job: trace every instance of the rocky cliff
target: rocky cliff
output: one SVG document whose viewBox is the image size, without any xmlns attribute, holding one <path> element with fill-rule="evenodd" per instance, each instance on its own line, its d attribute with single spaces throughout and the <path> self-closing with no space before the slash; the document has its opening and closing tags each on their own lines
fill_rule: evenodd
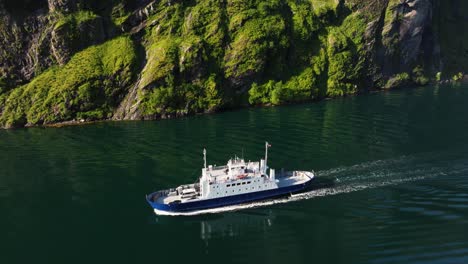
<svg viewBox="0 0 468 264">
<path fill-rule="evenodd" d="M 414 84 L 422 85 L 432 80 L 456 76 L 468 66 L 468 42 L 465 37 L 468 4 L 461 0 L 193 0 L 133 0 L 105 0 L 101 1 L 69 0 L 0 0 L 0 126 L 15 127 L 48 124 L 73 120 L 128 119 L 142 119 L 163 118 L 257 104 L 283 104 L 365 92 L 371 89 L 386 89 Z"/>
</svg>

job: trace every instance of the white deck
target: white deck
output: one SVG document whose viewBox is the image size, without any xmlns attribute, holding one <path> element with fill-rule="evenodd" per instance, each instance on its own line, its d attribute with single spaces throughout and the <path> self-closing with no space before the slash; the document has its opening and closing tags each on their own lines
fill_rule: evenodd
<svg viewBox="0 0 468 264">
<path fill-rule="evenodd" d="M 277 181 L 278 187 L 279 188 L 295 185 L 301 184 L 307 182 L 309 179 L 314 177 L 313 173 L 309 172 L 297 172 L 299 173 L 298 175 L 280 178 L 278 178 L 278 183 Z"/>
<path fill-rule="evenodd" d="M 187 201 L 186 199 L 182 199 L 180 194 L 175 196 L 164 196 L 157 199 L 157 203 L 168 204 L 178 200 L 181 201 Z M 198 198 L 194 199 L 190 199 L 193 200 L 198 200 Z"/>
<path fill-rule="evenodd" d="M 209 166 L 206 170 L 206 176 L 210 179 L 210 183 L 225 183 L 231 181 L 236 180 L 240 177 L 251 177 L 260 176 L 262 173 L 259 162 L 246 162 L 240 158 L 235 160 L 230 160 L 227 166 L 216 166 L 218 167 Z"/>
</svg>

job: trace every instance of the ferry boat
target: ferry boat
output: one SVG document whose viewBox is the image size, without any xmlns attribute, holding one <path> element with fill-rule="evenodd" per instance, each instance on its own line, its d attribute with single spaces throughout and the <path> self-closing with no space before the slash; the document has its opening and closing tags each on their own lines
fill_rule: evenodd
<svg viewBox="0 0 468 264">
<path fill-rule="evenodd" d="M 242 158 L 235 157 L 234 159 L 230 159 L 225 166 L 206 166 L 206 149 L 203 150 L 204 164 L 199 181 L 193 184 L 182 185 L 176 188 L 165 190 L 157 191 L 146 196 L 146 200 L 153 208 L 156 213 L 164 212 L 169 213 L 179 213 L 195 211 L 240 204 L 294 194 L 304 191 L 309 187 L 314 177 L 314 171 L 290 171 L 286 172 L 283 170 L 277 174 L 274 169 L 267 167 L 268 149 L 271 145 L 265 142 L 265 157 L 256 162 L 246 161 Z"/>
</svg>

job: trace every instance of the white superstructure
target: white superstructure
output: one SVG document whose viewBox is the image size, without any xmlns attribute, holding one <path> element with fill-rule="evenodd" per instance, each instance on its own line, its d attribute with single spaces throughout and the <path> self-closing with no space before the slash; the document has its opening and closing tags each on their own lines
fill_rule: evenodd
<svg viewBox="0 0 468 264">
<path fill-rule="evenodd" d="M 271 168 L 268 176 L 266 173 L 267 169 L 266 164 L 263 159 L 259 162 L 246 162 L 242 159 L 236 157 L 235 159 L 230 159 L 226 166 L 213 167 L 211 166 L 202 170 L 202 176 L 200 179 L 200 198 L 208 199 L 240 194 L 271 189 L 278 188 L 278 182 L 275 178 L 275 171 Z"/>
<path fill-rule="evenodd" d="M 256 162 L 246 161 L 242 158 L 235 157 L 234 159 L 230 159 L 225 166 L 218 166 L 206 165 L 206 150 L 203 151 L 204 157 L 204 167 L 202 170 L 202 174 L 198 182 L 194 184 L 184 185 L 178 187 L 167 191 L 164 195 L 159 195 L 158 202 L 163 204 L 182 203 L 197 200 L 203 200 L 220 198 L 237 195 L 266 191 L 303 183 L 308 181 L 314 176 L 312 172 L 301 171 L 283 172 L 276 177 L 275 170 L 267 166 L 268 149 L 270 146 L 267 141 L 265 144 L 265 158 Z"/>
</svg>

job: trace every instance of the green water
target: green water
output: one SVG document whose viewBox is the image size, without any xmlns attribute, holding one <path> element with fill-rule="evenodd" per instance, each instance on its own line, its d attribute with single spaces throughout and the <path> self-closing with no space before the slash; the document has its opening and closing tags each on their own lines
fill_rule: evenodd
<svg viewBox="0 0 468 264">
<path fill-rule="evenodd" d="M 339 99 L 312 104 L 271 108 L 250 109 L 174 120 L 107 123 L 61 128 L 40 128 L 0 131 L 0 256 L 3 263 L 334 263 L 467 263 L 468 256 L 468 87 L 429 87 Z M 149 192 L 195 181 L 202 165 L 202 148 L 207 147 L 209 164 L 222 164 L 230 157 L 243 153 L 246 159 L 256 160 L 263 155 L 264 140 L 270 141 L 269 163 L 271 167 L 307 170 L 314 169 L 320 178 L 336 181 L 335 185 L 313 191 L 280 203 L 230 212 L 186 217 L 156 216 L 143 198 Z"/>
</svg>

